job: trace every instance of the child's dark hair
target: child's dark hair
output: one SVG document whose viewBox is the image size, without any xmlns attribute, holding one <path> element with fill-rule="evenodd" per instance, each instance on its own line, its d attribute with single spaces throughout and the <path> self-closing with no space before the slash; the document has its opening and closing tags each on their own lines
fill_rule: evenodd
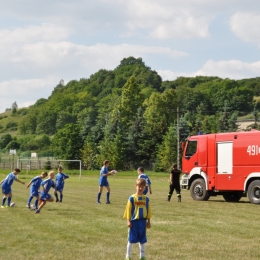
<svg viewBox="0 0 260 260">
<path fill-rule="evenodd" d="M 139 167 L 138 170 L 138 171 L 143 172 L 144 172 L 144 168 L 143 167 Z"/>
<path fill-rule="evenodd" d="M 109 162 L 109 160 L 105 160 L 103 164 L 104 165 L 108 164 Z"/>
<path fill-rule="evenodd" d="M 49 174 L 46 172 L 42 172 L 42 175 L 47 176 Z"/>
</svg>

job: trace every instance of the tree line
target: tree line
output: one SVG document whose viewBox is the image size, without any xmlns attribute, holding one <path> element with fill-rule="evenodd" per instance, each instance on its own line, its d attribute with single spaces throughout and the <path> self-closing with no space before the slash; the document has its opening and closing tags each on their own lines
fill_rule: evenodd
<svg viewBox="0 0 260 260">
<path fill-rule="evenodd" d="M 112 71 L 102 69 L 89 77 L 71 81 L 65 85 L 61 82 L 55 87 L 48 99 L 40 99 L 23 114 L 23 119 L 17 126 L 18 130 L 22 137 L 18 138 L 6 135 L 1 136 L 0 145 L 2 149 L 16 148 L 22 150 L 33 150 L 37 152 L 53 152 L 56 158 L 70 160 L 82 160 L 88 169 L 98 169 L 105 159 L 109 158 L 112 167 L 120 170 L 136 168 L 141 165 L 152 168 L 157 171 L 166 171 L 177 158 L 177 127 L 180 135 L 180 140 L 184 140 L 190 135 L 201 133 L 211 133 L 237 131 L 237 117 L 251 113 L 257 118 L 257 111 L 260 105 L 255 99 L 260 93 L 260 78 L 238 80 L 224 79 L 217 77 L 180 77 L 172 81 L 163 81 L 156 71 L 145 65 L 141 58 L 128 57 L 122 60 L 118 66 Z M 258 128 L 257 119 L 254 127 Z"/>
</svg>

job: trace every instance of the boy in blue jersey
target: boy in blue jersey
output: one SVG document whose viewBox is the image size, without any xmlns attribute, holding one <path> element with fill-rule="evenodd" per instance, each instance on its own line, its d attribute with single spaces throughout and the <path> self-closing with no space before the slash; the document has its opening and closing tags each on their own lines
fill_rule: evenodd
<svg viewBox="0 0 260 260">
<path fill-rule="evenodd" d="M 127 248 L 126 259 L 130 260 L 131 258 L 132 248 L 134 243 L 139 243 L 140 255 L 140 259 L 145 260 L 145 243 L 147 242 L 146 233 L 146 228 L 151 228 L 150 219 L 152 216 L 150 205 L 149 198 L 144 195 L 143 192 L 146 187 L 146 180 L 141 178 L 136 180 L 136 193 L 130 196 L 128 200 L 124 214 L 123 218 L 127 219 L 127 226 L 129 227 Z"/>
<path fill-rule="evenodd" d="M 50 171 L 48 175 L 50 177 L 42 182 L 41 184 L 42 188 L 41 195 L 40 193 L 39 207 L 40 208 L 36 209 L 36 214 L 40 213 L 40 210 L 43 208 L 47 201 L 49 202 L 53 202 L 54 200 L 50 194 L 48 193 L 51 187 L 55 189 L 55 182 L 53 181 L 54 177 L 54 171 Z"/>
<path fill-rule="evenodd" d="M 2 183 L 2 192 L 4 195 L 3 200 L 2 198 L 2 203 L 1 208 L 4 208 L 5 206 L 4 207 L 7 198 L 7 203 L 6 207 L 11 207 L 10 206 L 12 197 L 12 191 L 11 187 L 13 183 L 14 180 L 23 184 L 26 184 L 18 179 L 17 180 L 17 176 L 20 172 L 20 169 L 16 168 L 13 172 L 9 173 L 5 179 L 0 182 L 1 185 Z"/>
<path fill-rule="evenodd" d="M 110 198 L 109 200 L 110 194 L 110 189 L 109 184 L 107 180 L 107 177 L 110 175 L 114 174 L 114 170 L 108 172 L 109 162 L 110 164 L 109 160 L 105 160 L 103 164 L 103 166 L 100 171 L 99 186 L 99 190 L 97 198 L 97 204 L 101 204 L 100 200 L 103 188 L 105 186 L 107 190 L 106 199 L 106 203 L 109 204 L 110 204 Z"/>
<path fill-rule="evenodd" d="M 146 183 L 146 187 L 143 193 L 145 196 L 147 193 L 149 188 L 150 195 L 151 193 L 152 195 L 151 182 L 148 176 L 144 173 L 144 169 L 143 167 L 139 167 L 137 170 L 138 176 L 139 174 L 138 178 L 140 178 L 145 179 Z"/>
<path fill-rule="evenodd" d="M 64 180 L 69 178 L 69 176 L 62 172 L 62 166 L 59 166 L 58 168 L 58 172 L 56 176 L 56 185 L 55 189 L 54 194 L 56 198 L 56 202 L 62 202 L 63 198 L 64 181 Z M 60 200 L 58 197 L 58 191 L 60 194 Z"/>
<path fill-rule="evenodd" d="M 29 209 L 31 208 L 30 205 L 33 198 L 34 197 L 36 197 L 35 203 L 34 203 L 36 210 L 38 207 L 39 194 L 39 190 L 42 180 L 47 176 L 47 172 L 42 172 L 40 176 L 37 176 L 35 177 L 28 183 L 27 188 L 31 187 L 30 188 L 30 197 L 28 199 L 27 206 Z"/>
</svg>

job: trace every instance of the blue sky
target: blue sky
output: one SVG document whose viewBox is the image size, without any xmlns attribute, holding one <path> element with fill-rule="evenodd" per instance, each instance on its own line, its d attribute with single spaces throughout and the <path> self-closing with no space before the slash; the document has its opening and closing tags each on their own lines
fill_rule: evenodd
<svg viewBox="0 0 260 260">
<path fill-rule="evenodd" d="M 194 76 L 199 75 L 235 79 L 258 77 L 260 70 L 260 5 L 258 0 L 127 0 L 97 0 L 93 1 L 49 0 L 16 0 L 8 1 L 0 0 L 0 112 L 4 112 L 8 108 L 16 101 L 19 108 L 31 105 L 40 98 L 47 98 L 62 78 L 66 83 L 71 80 L 85 78 L 101 69 L 113 70 L 119 64 L 122 59 L 130 56 L 141 57 L 145 63 L 160 74 L 164 80 L 173 80 L 181 76 Z"/>
</svg>

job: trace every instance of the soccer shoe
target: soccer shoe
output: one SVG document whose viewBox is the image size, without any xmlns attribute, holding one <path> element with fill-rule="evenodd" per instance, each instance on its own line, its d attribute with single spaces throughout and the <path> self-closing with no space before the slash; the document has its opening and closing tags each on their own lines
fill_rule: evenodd
<svg viewBox="0 0 260 260">
<path fill-rule="evenodd" d="M 61 203 L 62 201 L 63 200 L 58 201 Z"/>
<path fill-rule="evenodd" d="M 7 205 L 4 207 L 9 208 L 10 208 L 10 205 Z"/>
<path fill-rule="evenodd" d="M 59 202 L 59 199 L 56 199 L 56 202 Z"/>
<path fill-rule="evenodd" d="M 178 202 L 181 202 L 181 197 L 178 197 Z"/>
<path fill-rule="evenodd" d="M 37 209 L 35 212 L 35 214 L 39 214 L 40 212 L 41 211 Z"/>
<path fill-rule="evenodd" d="M 97 201 L 96 204 L 101 204 L 101 202 L 99 201 Z"/>
<path fill-rule="evenodd" d="M 2 204 L 1 208 L 5 208 L 4 204 L 3 206 Z"/>
<path fill-rule="evenodd" d="M 106 204 L 111 204 L 111 202 L 109 201 L 107 201 Z"/>
<path fill-rule="evenodd" d="M 166 201 L 170 202 L 170 199 L 168 198 L 166 198 Z"/>
</svg>

